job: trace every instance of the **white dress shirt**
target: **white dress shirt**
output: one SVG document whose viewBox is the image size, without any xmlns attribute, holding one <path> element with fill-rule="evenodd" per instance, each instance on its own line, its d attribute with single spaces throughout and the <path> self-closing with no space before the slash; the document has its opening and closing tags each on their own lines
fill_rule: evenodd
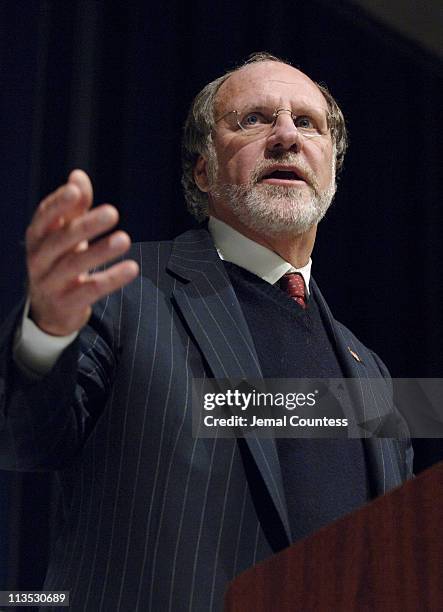
<svg viewBox="0 0 443 612">
<path fill-rule="evenodd" d="M 214 217 L 210 217 L 208 227 L 213 239 L 218 253 L 221 259 L 231 262 L 247 270 L 271 284 L 275 284 L 286 273 L 299 272 L 302 276 L 305 283 L 307 295 L 309 296 L 309 288 L 312 260 L 310 259 L 304 267 L 297 269 L 283 259 L 276 253 L 248 238 L 227 224 Z"/>
</svg>

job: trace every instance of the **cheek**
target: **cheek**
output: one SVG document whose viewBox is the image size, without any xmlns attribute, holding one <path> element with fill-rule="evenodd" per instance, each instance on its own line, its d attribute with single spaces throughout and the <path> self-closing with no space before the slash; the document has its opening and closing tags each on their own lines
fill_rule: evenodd
<svg viewBox="0 0 443 612">
<path fill-rule="evenodd" d="M 324 177 L 325 181 L 330 182 L 333 176 L 333 172 L 334 168 L 333 158 L 328 156 L 322 161 L 321 166 L 321 176 Z"/>
<path fill-rule="evenodd" d="M 254 166 L 253 161 L 243 156 L 234 156 L 230 161 L 227 167 L 227 171 L 231 180 L 235 184 L 242 184 L 248 182 L 250 179 L 251 172 Z"/>
<path fill-rule="evenodd" d="M 335 172 L 334 154 L 332 148 L 332 144 L 317 148 L 314 152 L 314 149 L 310 158 L 311 166 L 321 187 L 327 187 L 333 179 Z"/>
<path fill-rule="evenodd" d="M 218 178 L 226 183 L 237 184 L 245 183 L 249 181 L 252 172 L 258 162 L 260 153 L 254 145 L 256 143 L 240 144 L 235 138 L 220 144 L 217 148 L 218 172 Z"/>
</svg>

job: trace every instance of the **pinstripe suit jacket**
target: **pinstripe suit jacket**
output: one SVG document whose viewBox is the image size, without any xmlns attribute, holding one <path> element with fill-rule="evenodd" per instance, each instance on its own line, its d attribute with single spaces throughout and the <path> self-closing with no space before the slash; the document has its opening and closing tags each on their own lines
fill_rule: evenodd
<svg viewBox="0 0 443 612">
<path fill-rule="evenodd" d="M 207 230 L 193 230 L 171 242 L 136 244 L 131 255 L 140 262 L 141 276 L 128 287 L 96 304 L 90 323 L 44 379 L 34 382 L 27 380 L 11 365 L 10 348 L 18 313 L 5 324 L 2 334 L 0 468 L 24 470 L 56 470 L 63 501 L 64 521 L 52 555 L 44 588 L 70 591 L 73 611 L 220 610 L 225 584 L 237 574 L 275 551 L 272 533 L 278 532 L 280 541 L 289 545 L 289 522 L 274 441 L 248 438 L 249 450 L 276 511 L 272 527 L 257 518 L 236 440 L 192 438 L 191 428 L 191 402 L 193 379 L 207 376 L 221 378 L 260 378 L 260 368 L 251 337 L 235 294 Z M 314 281 L 312 285 L 326 326 L 334 341 L 345 374 L 356 379 L 388 376 L 383 364 L 332 316 Z M 369 438 L 364 441 L 368 467 L 378 495 L 402 483 L 412 472 L 409 442 Z M 381 421 L 381 412 L 395 416 L 388 377 L 383 398 L 361 390 L 352 399 L 362 421 Z M 348 346 L 362 357 L 361 364 L 351 357 Z"/>
</svg>

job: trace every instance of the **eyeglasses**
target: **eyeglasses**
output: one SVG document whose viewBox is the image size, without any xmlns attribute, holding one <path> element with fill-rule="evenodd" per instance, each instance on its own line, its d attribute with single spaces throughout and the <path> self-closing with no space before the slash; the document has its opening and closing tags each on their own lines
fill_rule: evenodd
<svg viewBox="0 0 443 612">
<path fill-rule="evenodd" d="M 232 129 L 240 129 L 245 135 L 253 137 L 265 137 L 270 134 L 276 123 L 279 115 L 283 113 L 289 113 L 295 126 L 301 136 L 309 139 L 324 136 L 329 132 L 329 114 L 325 109 L 319 108 L 313 108 L 305 109 L 295 112 L 289 109 L 281 108 L 272 109 L 264 107 L 252 107 L 241 112 L 237 110 L 231 110 L 215 120 L 215 124 L 224 119 L 230 123 Z"/>
</svg>

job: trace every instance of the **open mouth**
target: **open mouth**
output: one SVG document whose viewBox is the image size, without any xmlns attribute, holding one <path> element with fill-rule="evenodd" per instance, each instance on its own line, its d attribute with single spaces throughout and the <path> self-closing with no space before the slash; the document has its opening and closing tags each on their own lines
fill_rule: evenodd
<svg viewBox="0 0 443 612">
<path fill-rule="evenodd" d="M 265 182 L 273 184 L 292 184 L 296 182 L 300 183 L 301 182 L 305 183 L 306 182 L 295 170 L 289 169 L 291 170 L 278 169 L 272 170 L 261 177 L 260 182 Z"/>
</svg>

